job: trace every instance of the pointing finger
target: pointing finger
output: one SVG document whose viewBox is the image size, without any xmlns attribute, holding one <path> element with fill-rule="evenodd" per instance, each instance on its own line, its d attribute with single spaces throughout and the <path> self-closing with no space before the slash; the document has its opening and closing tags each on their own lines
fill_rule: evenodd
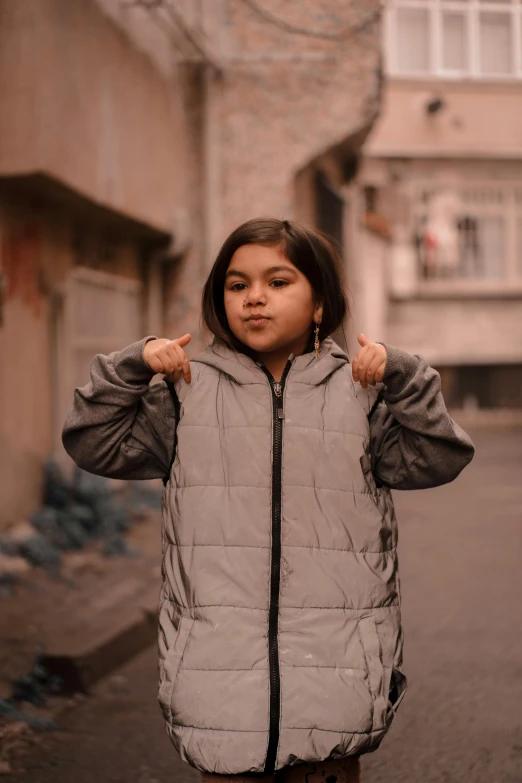
<svg viewBox="0 0 522 783">
<path fill-rule="evenodd" d="M 188 358 L 183 350 L 176 342 L 173 346 L 178 356 L 179 360 L 181 364 L 181 370 L 183 374 L 186 383 L 190 383 L 191 379 L 190 363 Z"/>
<path fill-rule="evenodd" d="M 181 337 L 177 338 L 172 341 L 173 342 L 177 345 L 183 348 L 184 347 L 192 340 L 191 335 L 187 333 Z"/>
<path fill-rule="evenodd" d="M 352 376 L 354 381 L 358 381 L 359 379 L 359 363 L 358 358 L 359 354 L 358 354 L 353 358 L 352 363 Z"/>
</svg>

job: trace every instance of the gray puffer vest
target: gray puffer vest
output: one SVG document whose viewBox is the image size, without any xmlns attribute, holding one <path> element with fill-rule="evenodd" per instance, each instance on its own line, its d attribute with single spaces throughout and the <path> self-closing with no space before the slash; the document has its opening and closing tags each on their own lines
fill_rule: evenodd
<svg viewBox="0 0 522 783">
<path fill-rule="evenodd" d="M 213 346 L 191 362 L 193 384 L 177 383 L 181 412 L 177 432 L 177 453 L 164 495 L 163 566 L 164 585 L 160 613 L 160 701 L 170 735 L 182 758 L 197 768 L 218 773 L 270 772 L 288 765 L 367 752 L 379 746 L 407 686 L 400 669 L 402 653 L 396 519 L 389 489 L 377 486 L 371 471 L 369 413 L 378 392 L 353 384 L 347 357 L 329 340 L 318 362 L 311 353 L 290 360 L 278 385 L 254 362 L 223 347 Z"/>
<path fill-rule="evenodd" d="M 170 735 L 182 758 L 198 769 L 222 774 L 271 772 L 284 766 L 361 754 L 378 747 L 404 694 L 396 522 L 390 490 L 434 487 L 453 480 L 474 456 L 473 442 L 447 412 L 440 389 L 440 375 L 421 358 L 386 344 L 387 357 L 383 384 L 363 390 L 353 379 L 348 357 L 329 339 L 323 342 L 318 360 L 311 352 L 290 360 L 278 385 L 252 359 L 216 344 L 191 361 L 193 382 L 176 384 L 179 405 L 174 406 L 166 382 L 150 383 L 154 373 L 142 356 L 148 337 L 117 352 L 93 357 L 90 382 L 77 390 L 63 429 L 63 444 L 80 468 L 116 479 L 157 479 L 168 474 L 175 434 L 178 446 L 163 497 L 163 586 L 160 611 L 160 700 Z"/>
</svg>

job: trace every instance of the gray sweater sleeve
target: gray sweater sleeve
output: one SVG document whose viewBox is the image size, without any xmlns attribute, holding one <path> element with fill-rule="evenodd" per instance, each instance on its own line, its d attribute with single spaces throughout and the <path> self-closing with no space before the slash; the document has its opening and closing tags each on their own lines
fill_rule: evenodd
<svg viewBox="0 0 522 783">
<path fill-rule="evenodd" d="M 63 444 L 67 452 L 80 467 L 92 473 L 117 479 L 142 479 L 161 478 L 168 472 L 176 424 L 173 404 L 166 382 L 149 385 L 154 373 L 143 358 L 143 350 L 147 341 L 155 338 L 151 336 L 107 356 L 97 354 L 90 365 L 91 382 L 75 390 L 72 407 L 66 418 L 62 435 Z"/>
<path fill-rule="evenodd" d="M 376 405 L 370 417 L 370 442 L 373 475 L 382 485 L 397 489 L 420 489 L 438 486 L 453 481 L 474 456 L 474 446 L 468 435 L 448 414 L 440 388 L 440 375 L 422 358 L 383 343 L 387 351 L 387 358 L 381 393 L 382 401 Z"/>
</svg>

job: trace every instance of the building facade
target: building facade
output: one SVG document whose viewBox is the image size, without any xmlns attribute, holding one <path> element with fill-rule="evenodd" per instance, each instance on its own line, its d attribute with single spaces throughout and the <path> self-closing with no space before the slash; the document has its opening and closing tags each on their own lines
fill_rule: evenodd
<svg viewBox="0 0 522 783">
<path fill-rule="evenodd" d="M 509 0 L 388 0 L 383 29 L 387 79 L 382 114 L 367 143 L 356 189 L 351 188 L 357 214 L 357 260 L 361 326 L 376 332 L 391 343 L 421 354 L 440 370 L 448 403 L 456 408 L 522 407 L 522 3 Z"/>
<path fill-rule="evenodd" d="M 193 335 L 192 352 L 206 343 L 199 321 L 201 288 L 219 246 L 228 233 L 246 219 L 264 214 L 301 219 L 327 229 L 345 249 L 348 227 L 343 190 L 354 175 L 360 149 L 378 113 L 380 101 L 380 3 L 375 0 L 306 0 L 282 5 L 275 0 L 101 0 L 73 3 L 68 0 L 0 0 L 0 71 L 9 77 L 0 79 L 0 360 L 0 530 L 25 518 L 42 503 L 42 465 L 51 455 L 67 464 L 61 444 L 61 428 L 75 386 L 86 384 L 92 355 L 116 350 L 148 333 L 175 336 L 188 331 Z"/>
</svg>

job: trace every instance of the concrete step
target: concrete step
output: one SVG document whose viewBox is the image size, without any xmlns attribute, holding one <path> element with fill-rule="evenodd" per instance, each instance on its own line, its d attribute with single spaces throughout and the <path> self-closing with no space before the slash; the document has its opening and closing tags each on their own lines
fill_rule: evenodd
<svg viewBox="0 0 522 783">
<path fill-rule="evenodd" d="M 95 682 L 155 641 L 157 637 L 157 612 L 161 581 L 161 514 L 151 511 L 142 521 L 136 523 L 127 535 L 129 545 L 137 551 L 137 555 L 103 558 L 94 546 L 83 552 L 65 558 L 63 575 L 59 578 L 52 577 L 39 569 L 33 569 L 15 584 L 13 596 L 0 595 L 0 698 L 9 697 L 13 680 L 30 672 L 36 655 L 41 653 L 42 661 L 50 673 L 59 675 L 63 680 L 65 693 L 88 692 Z"/>
<path fill-rule="evenodd" d="M 59 626 L 55 637 L 50 642 L 41 660 L 48 672 L 61 678 L 63 682 L 63 693 L 87 692 L 98 680 L 156 641 L 157 635 L 157 625 L 158 585 L 148 586 L 138 577 L 132 577 L 116 585 L 111 585 L 111 593 L 101 590 L 92 602 L 86 602 L 76 616 L 68 616 Z"/>
</svg>

